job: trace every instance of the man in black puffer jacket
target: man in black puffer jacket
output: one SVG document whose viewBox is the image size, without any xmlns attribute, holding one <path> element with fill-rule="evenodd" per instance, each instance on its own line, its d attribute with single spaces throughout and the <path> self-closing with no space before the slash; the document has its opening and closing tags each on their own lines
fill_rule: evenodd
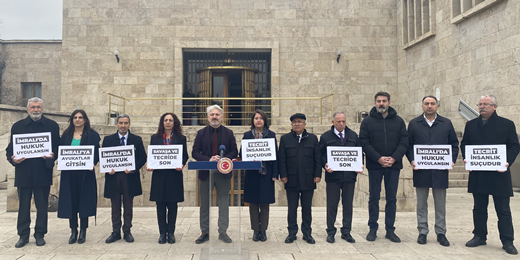
<svg viewBox="0 0 520 260">
<path fill-rule="evenodd" d="M 386 237 L 393 242 L 400 242 L 399 237 L 394 233 L 395 229 L 394 225 L 396 212 L 396 195 L 398 186 L 400 169 L 402 169 L 402 157 L 406 154 L 409 143 L 408 135 L 405 124 L 402 118 L 398 116 L 396 110 L 390 107 L 390 95 L 386 92 L 378 92 L 375 96 L 375 107 L 370 111 L 370 115 L 362 121 L 359 136 L 362 147 L 366 157 L 366 165 L 369 172 L 369 219 L 368 223 L 370 230 L 366 238 L 369 241 L 375 241 L 378 227 L 379 209 L 379 203 L 382 179 L 384 178 L 386 194 L 385 221 Z"/>
<path fill-rule="evenodd" d="M 341 238 L 350 243 L 355 243 L 354 239 L 350 234 L 352 225 L 353 203 L 355 184 L 357 177 L 357 172 L 351 171 L 334 171 L 329 166 L 327 158 L 327 147 L 332 146 L 362 147 L 357 134 L 346 126 L 346 115 L 342 112 L 335 112 L 333 116 L 333 125 L 330 130 L 321 135 L 320 140 L 320 145 L 322 165 L 326 172 L 325 176 L 327 201 L 327 237 L 326 241 L 330 243 L 335 243 L 334 237 L 337 229 L 334 225 L 337 214 L 339 200 L 342 199 L 343 216 L 341 232 Z"/>
</svg>

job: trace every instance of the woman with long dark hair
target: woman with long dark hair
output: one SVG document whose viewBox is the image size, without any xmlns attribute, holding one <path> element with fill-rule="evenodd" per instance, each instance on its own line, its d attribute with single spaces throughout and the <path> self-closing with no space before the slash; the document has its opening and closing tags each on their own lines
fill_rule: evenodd
<svg viewBox="0 0 520 260">
<path fill-rule="evenodd" d="M 275 203 L 275 194 L 274 183 L 278 178 L 278 163 L 275 161 L 261 161 L 262 166 L 260 170 L 247 170 L 245 174 L 244 195 L 244 201 L 249 203 L 249 207 L 251 227 L 254 232 L 252 239 L 256 242 L 261 241 L 263 242 L 267 240 L 266 231 L 268 227 L 269 215 L 269 204 Z M 276 150 L 278 150 L 275 133 L 269 129 L 267 117 L 264 111 L 257 109 L 251 118 L 251 130 L 244 133 L 243 139 L 257 139 L 274 138 L 275 142 Z"/>
<path fill-rule="evenodd" d="M 151 138 L 150 145 L 183 145 L 182 160 L 182 168 L 166 169 L 155 170 L 147 167 L 147 171 L 153 171 L 151 183 L 150 201 L 156 201 L 157 217 L 160 235 L 157 243 L 162 244 L 167 242 L 171 244 L 175 243 L 175 238 L 174 234 L 177 216 L 178 202 L 184 202 L 184 197 L 183 178 L 182 169 L 188 160 L 188 156 L 186 142 L 186 138 L 182 133 L 181 122 L 175 114 L 171 113 L 166 113 L 161 116 L 157 132 Z"/>
<path fill-rule="evenodd" d="M 69 239 L 69 245 L 77 242 L 80 244 L 84 243 L 86 239 L 86 230 L 88 227 L 88 217 L 96 215 L 97 205 L 97 192 L 96 175 L 94 169 L 89 170 L 65 170 L 61 172 L 60 183 L 58 213 L 58 218 L 68 218 L 71 231 L 71 235 Z M 99 147 L 100 137 L 98 133 L 90 128 L 90 124 L 86 111 L 78 109 L 73 112 L 69 119 L 69 125 L 64 131 L 60 140 L 60 145 L 67 146 L 72 146 L 91 145 L 95 147 L 94 152 L 94 166 L 99 162 Z M 78 238 L 78 213 L 80 221 L 80 230 Z"/>
</svg>

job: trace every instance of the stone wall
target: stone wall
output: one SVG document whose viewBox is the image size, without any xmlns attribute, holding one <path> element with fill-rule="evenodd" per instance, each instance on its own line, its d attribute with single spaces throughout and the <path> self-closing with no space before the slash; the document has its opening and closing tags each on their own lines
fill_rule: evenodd
<svg viewBox="0 0 520 260">
<path fill-rule="evenodd" d="M 108 108 L 108 96 L 104 93 L 112 93 L 126 97 L 182 97 L 182 48 L 239 49 L 272 49 L 271 83 L 272 87 L 272 97 L 319 97 L 335 93 L 334 110 L 347 110 L 348 122 L 356 122 L 356 112 L 368 110 L 373 106 L 373 94 L 381 89 L 397 93 L 397 59 L 396 2 L 391 0 L 225 0 L 221 1 L 205 0 L 64 0 L 61 111 L 69 111 L 78 106 L 85 108 L 94 123 L 104 123 Z M 274 122 L 284 116 L 283 112 L 276 109 L 281 106 L 290 106 L 302 112 L 316 113 L 316 107 L 292 100 L 273 104 Z M 160 103 L 181 112 L 181 101 Z M 338 49 L 342 51 L 340 62 L 336 62 Z M 114 56 L 115 49 L 119 51 L 120 63 Z"/>
<path fill-rule="evenodd" d="M 408 121 L 422 113 L 421 106 L 421 99 L 426 95 L 435 95 L 436 88 L 440 88 L 441 104 L 438 113 L 452 120 L 457 131 L 463 132 L 466 120 L 457 112 L 459 100 L 462 99 L 475 108 L 481 95 L 494 94 L 498 99 L 499 103 L 497 113 L 514 121 L 518 130 L 520 123 L 520 84 L 520 0 L 499 1 L 477 12 L 470 11 L 462 21 L 452 18 L 452 0 L 439 0 L 431 1 L 435 6 L 436 11 L 432 14 L 436 22 L 436 34 L 431 37 L 404 50 L 401 38 L 403 31 L 402 19 L 403 15 L 402 0 L 397 1 L 399 42 L 398 51 L 398 96 L 393 104 Z"/>
<path fill-rule="evenodd" d="M 6 53 L 6 67 L 2 79 L 2 84 L 1 100 L 2 104 L 17 106 L 26 106 L 23 101 L 22 92 L 22 82 L 41 82 L 42 96 L 46 110 L 59 111 L 61 102 L 61 40 L 4 40 L 2 43 L 2 51 Z"/>
</svg>

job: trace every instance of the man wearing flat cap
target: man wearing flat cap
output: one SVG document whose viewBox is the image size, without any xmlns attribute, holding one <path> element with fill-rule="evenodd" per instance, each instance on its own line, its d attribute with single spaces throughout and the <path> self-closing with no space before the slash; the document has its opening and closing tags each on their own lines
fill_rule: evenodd
<svg viewBox="0 0 520 260">
<path fill-rule="evenodd" d="M 305 128 L 306 124 L 306 115 L 299 113 L 290 116 L 292 128 L 291 132 L 282 136 L 280 140 L 279 153 L 279 169 L 281 180 L 285 185 L 288 204 L 288 230 L 289 234 L 284 243 L 291 243 L 297 239 L 296 235 L 298 231 L 297 216 L 298 203 L 301 197 L 302 218 L 301 230 L 303 234 L 303 240 L 310 244 L 316 243 L 311 234 L 312 231 L 311 226 L 312 219 L 311 210 L 313 194 L 316 187 L 316 183 L 320 182 L 322 173 L 320 152 L 318 139 L 316 135 L 307 132 Z"/>
</svg>

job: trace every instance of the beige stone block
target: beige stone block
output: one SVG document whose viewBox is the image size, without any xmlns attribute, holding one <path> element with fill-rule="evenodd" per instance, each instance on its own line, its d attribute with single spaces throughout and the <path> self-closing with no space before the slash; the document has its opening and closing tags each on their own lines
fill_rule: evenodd
<svg viewBox="0 0 520 260">
<path fill-rule="evenodd" d="M 292 19 L 296 18 L 296 10 L 294 9 L 283 9 L 279 10 L 276 10 L 274 11 L 276 20 L 277 19 Z"/>
</svg>

